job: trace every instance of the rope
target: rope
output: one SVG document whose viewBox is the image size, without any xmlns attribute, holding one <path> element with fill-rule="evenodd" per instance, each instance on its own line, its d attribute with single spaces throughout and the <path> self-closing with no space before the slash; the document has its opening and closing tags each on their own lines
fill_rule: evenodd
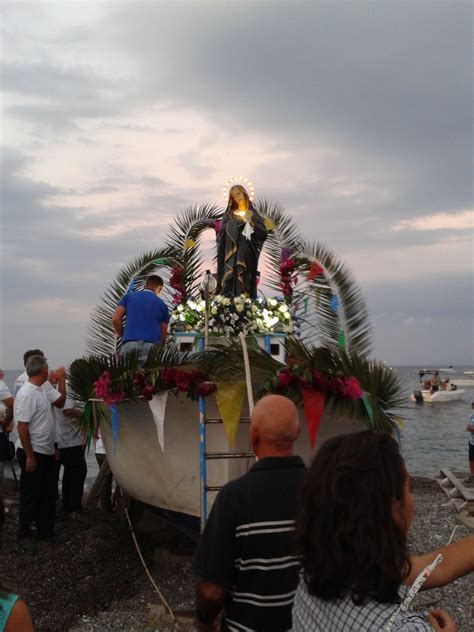
<svg viewBox="0 0 474 632">
<path fill-rule="evenodd" d="M 137 540 L 136 536 L 129 514 L 128 510 L 124 505 L 124 510 L 131 534 L 138 554 L 145 571 L 152 585 L 159 597 L 162 603 L 168 611 L 175 626 L 175 630 L 180 631 L 180 626 L 169 604 L 158 586 L 151 575 L 143 556 Z M 123 501 L 122 489 L 119 487 L 122 500 Z"/>
</svg>

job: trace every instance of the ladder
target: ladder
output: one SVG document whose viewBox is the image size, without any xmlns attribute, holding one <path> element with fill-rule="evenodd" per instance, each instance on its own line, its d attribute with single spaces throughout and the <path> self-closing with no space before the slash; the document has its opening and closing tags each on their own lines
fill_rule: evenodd
<svg viewBox="0 0 474 632">
<path fill-rule="evenodd" d="M 199 396 L 199 452 L 200 474 L 200 526 L 201 534 L 204 529 L 207 519 L 208 514 L 207 509 L 208 492 L 218 492 L 223 486 L 212 486 L 207 484 L 207 463 L 209 460 L 240 459 L 256 458 L 253 452 L 208 452 L 206 442 L 207 433 L 206 431 L 207 425 L 211 425 L 222 424 L 222 418 L 218 417 L 207 417 L 206 413 L 205 396 Z M 250 423 L 250 417 L 239 418 L 239 423 Z"/>
</svg>

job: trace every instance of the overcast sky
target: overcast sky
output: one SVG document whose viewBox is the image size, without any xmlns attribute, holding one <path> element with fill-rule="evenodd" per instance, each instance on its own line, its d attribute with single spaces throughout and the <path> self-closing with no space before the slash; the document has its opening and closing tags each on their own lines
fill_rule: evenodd
<svg viewBox="0 0 474 632">
<path fill-rule="evenodd" d="M 222 203 L 221 188 L 229 177 L 242 174 L 254 182 L 257 196 L 281 203 L 292 214 L 307 238 L 323 242 L 348 264 L 366 296 L 374 329 L 375 356 L 392 364 L 473 364 L 473 301 L 472 122 L 472 6 L 470 2 L 392 2 L 109 2 L 2 3 L 2 185 L 1 346 L 0 367 L 19 368 L 24 349 L 41 346 L 53 364 L 66 363 L 83 354 L 89 314 L 105 288 L 127 260 L 163 244 L 171 218 L 187 206 L 204 202 Z"/>
</svg>

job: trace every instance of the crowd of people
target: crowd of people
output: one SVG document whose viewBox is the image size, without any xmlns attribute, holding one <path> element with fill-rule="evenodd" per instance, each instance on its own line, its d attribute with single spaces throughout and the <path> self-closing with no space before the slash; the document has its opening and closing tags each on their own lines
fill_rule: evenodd
<svg viewBox="0 0 474 632">
<path fill-rule="evenodd" d="M 410 555 L 407 540 L 414 512 L 409 477 L 396 440 L 386 433 L 367 431 L 332 438 L 321 446 L 308 470 L 293 448 L 301 428 L 295 403 L 280 395 L 267 395 L 257 402 L 251 414 L 249 441 L 257 460 L 254 466 L 243 476 L 226 484 L 217 495 L 193 560 L 192 571 L 197 577 L 195 627 L 198 632 L 228 631 L 233 632 L 342 631 L 456 632 L 456 624 L 448 613 L 435 609 L 427 613 L 409 609 L 415 592 L 444 585 L 474 570 L 474 535 L 420 556 Z M 75 422 L 82 413 L 81 407 L 68 392 L 65 371 L 61 366 L 51 372 L 42 350 L 33 348 L 24 354 L 25 371 L 16 381 L 13 395 L 0 377 L 0 400 L 6 405 L 2 428 L 8 434 L 14 419 L 18 433 L 17 456 L 21 469 L 18 538 L 20 549 L 27 553 L 36 551 L 36 538 L 53 543 L 58 541 L 55 531 L 59 470 L 63 467 L 61 502 L 62 516 L 75 516 L 83 510 L 82 499 L 87 471 L 83 439 Z M 169 312 L 159 296 L 164 281 L 155 275 L 148 279 L 143 291 L 125 295 L 114 313 L 113 326 L 126 344 L 125 351 L 138 353 L 139 364 L 143 365 L 152 346 L 165 341 Z M 27 608 L 17 595 L 0 588 L 0 630 L 33 630 Z M 474 477 L 474 413 L 468 424 L 471 473 Z M 109 511 L 112 479 L 109 474 L 102 497 L 102 507 Z M 99 466 L 107 458 L 102 443 L 95 449 Z M 0 522 L 4 522 L 3 503 L 0 504 Z"/>
</svg>

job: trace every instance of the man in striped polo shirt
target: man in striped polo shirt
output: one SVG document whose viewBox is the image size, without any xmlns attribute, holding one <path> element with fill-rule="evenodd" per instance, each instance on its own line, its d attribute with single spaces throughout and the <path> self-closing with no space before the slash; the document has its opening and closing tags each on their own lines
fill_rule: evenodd
<svg viewBox="0 0 474 632">
<path fill-rule="evenodd" d="M 234 632 L 285 632 L 291 629 L 291 611 L 301 565 L 294 554 L 293 537 L 299 487 L 305 474 L 305 465 L 299 456 L 293 456 L 293 445 L 299 435 L 300 427 L 297 410 L 292 401 L 280 395 L 268 395 L 260 400 L 253 410 L 250 427 L 250 439 L 257 461 L 247 474 L 225 485 L 217 496 L 204 531 L 191 569 L 200 579 L 197 589 L 195 627 L 201 632 L 210 632 L 218 629 L 218 614 L 223 611 L 219 630 Z"/>
</svg>

